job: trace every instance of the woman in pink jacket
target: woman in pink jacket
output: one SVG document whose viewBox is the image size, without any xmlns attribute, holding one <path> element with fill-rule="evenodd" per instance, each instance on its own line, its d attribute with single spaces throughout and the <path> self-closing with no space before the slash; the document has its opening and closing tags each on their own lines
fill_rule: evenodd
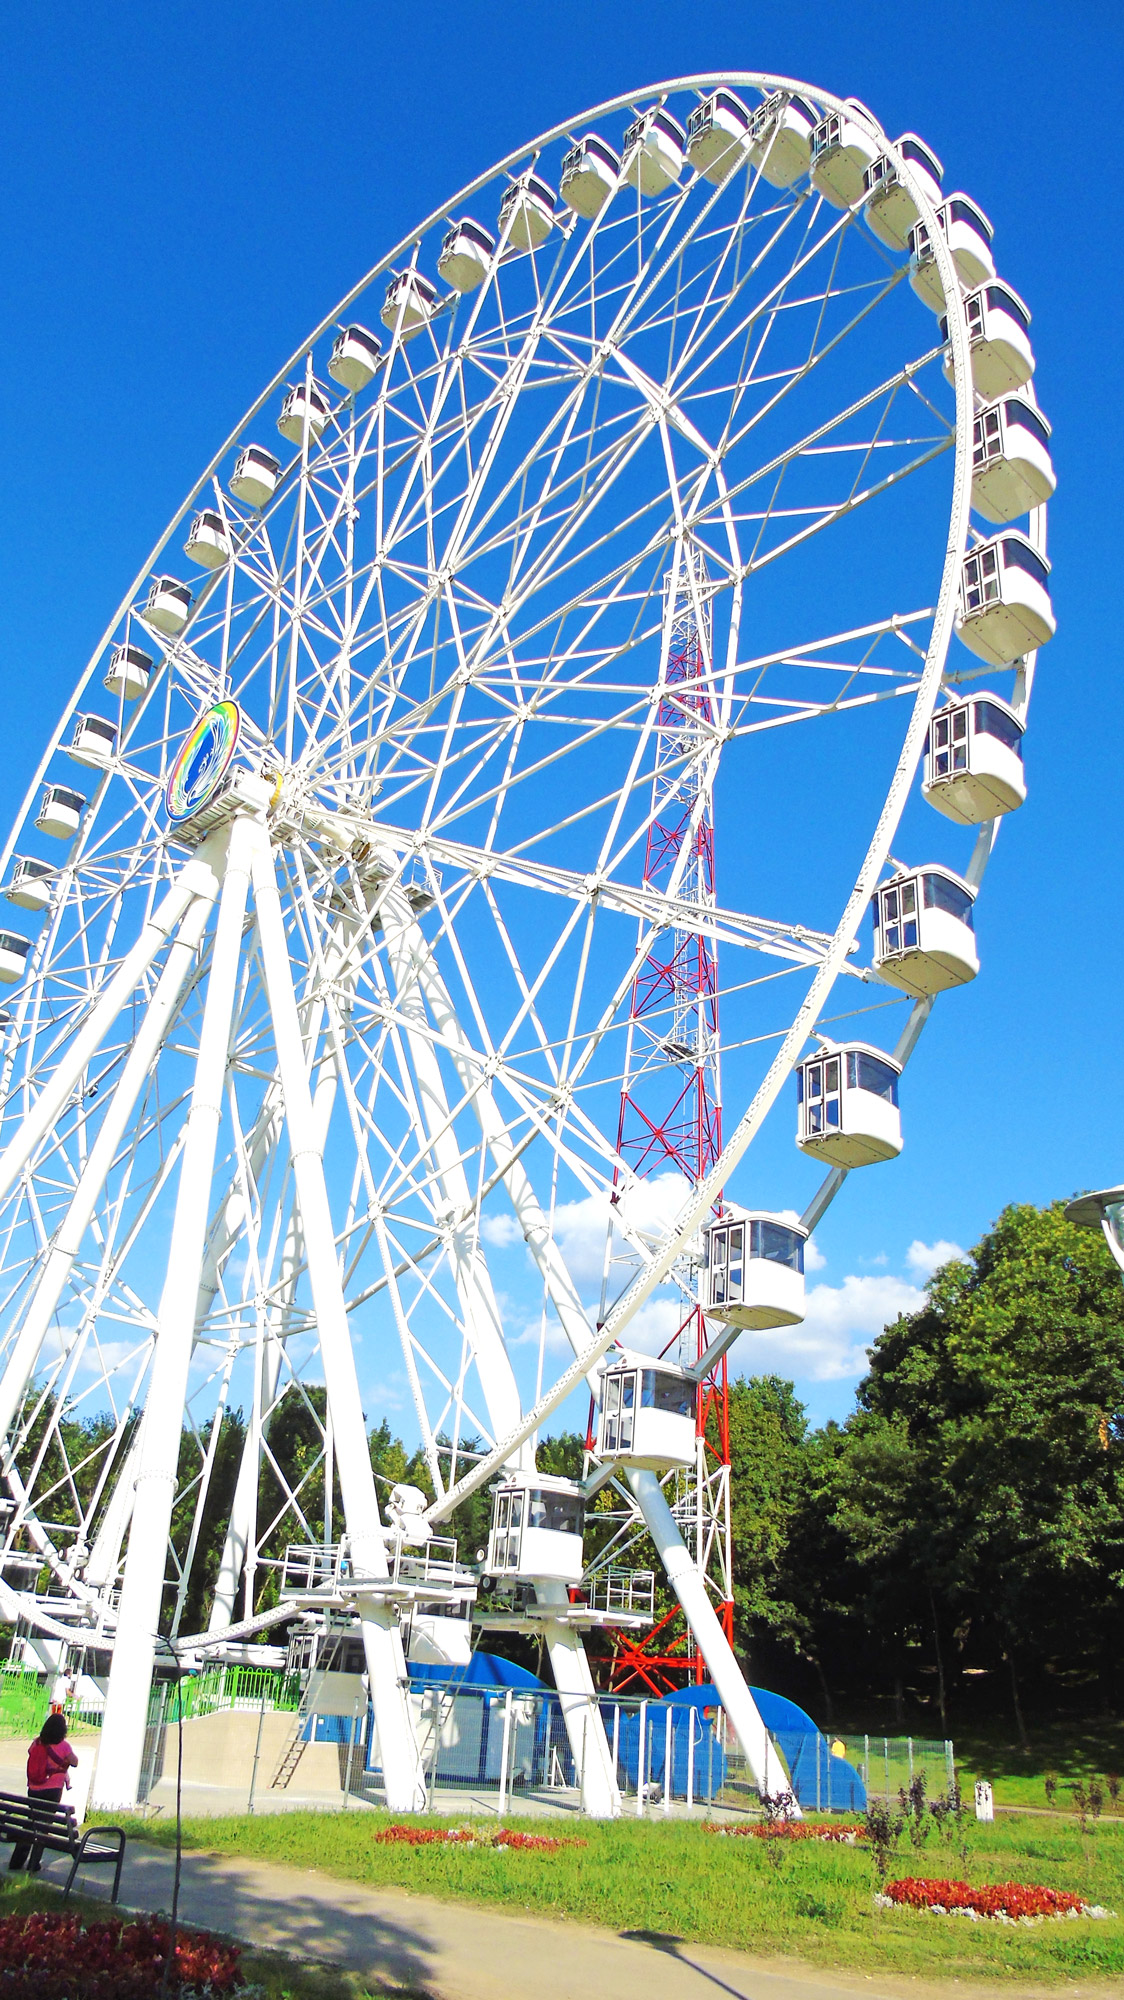
<svg viewBox="0 0 1124 2000">
<path fill-rule="evenodd" d="M 52 1713 L 47 1717 L 38 1736 L 29 1747 L 27 1763 L 27 1792 L 29 1800 L 39 1800 L 56 1806 L 61 1802 L 64 1789 L 69 1789 L 69 1771 L 79 1760 L 66 1739 L 66 1720 L 64 1714 Z M 42 1847 L 24 1841 L 13 1848 L 8 1867 L 15 1871 L 27 1866 L 27 1872 L 40 1872 Z"/>
</svg>

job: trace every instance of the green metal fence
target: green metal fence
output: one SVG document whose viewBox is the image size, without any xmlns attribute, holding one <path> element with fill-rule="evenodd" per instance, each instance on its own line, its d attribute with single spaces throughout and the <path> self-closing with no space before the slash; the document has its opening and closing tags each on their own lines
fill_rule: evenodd
<svg viewBox="0 0 1124 2000">
<path fill-rule="evenodd" d="M 892 1799 L 918 1775 L 924 1775 L 927 1793 L 931 1798 L 944 1794 L 953 1782 L 955 1773 L 953 1747 L 951 1740 L 924 1739 L 911 1737 L 881 1737 L 866 1735 L 831 1739 L 843 1742 L 846 1759 L 860 1772 L 869 1795 Z"/>
<path fill-rule="evenodd" d="M 181 1687 L 184 1719 L 232 1709 L 297 1710 L 300 1697 L 300 1676 L 273 1669 L 252 1668 L 229 1665 L 185 1677 Z M 0 1738 L 35 1736 L 49 1711 L 50 1682 L 34 1672 L 15 1670 L 0 1671 Z M 150 1697 L 149 1723 L 177 1718 L 178 1710 L 174 1689 L 156 1685 Z M 101 1726 L 101 1707 L 72 1702 L 66 1705 L 70 1725 Z"/>
</svg>

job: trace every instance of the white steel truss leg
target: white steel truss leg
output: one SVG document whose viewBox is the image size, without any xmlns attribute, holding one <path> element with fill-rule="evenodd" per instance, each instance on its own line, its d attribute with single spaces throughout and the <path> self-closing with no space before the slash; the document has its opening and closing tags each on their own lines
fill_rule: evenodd
<svg viewBox="0 0 1124 2000">
<path fill-rule="evenodd" d="M 593 1818 L 614 1818 L 622 1812 L 620 1794 L 598 1699 L 581 1634 L 558 1619 L 545 1626 L 545 1641 L 581 1788 L 582 1809 Z M 535 1589 L 537 1602 L 564 1605 L 569 1601 L 566 1587 L 559 1583 L 537 1583 Z"/>
<path fill-rule="evenodd" d="M 294 1199 L 290 1210 L 279 1270 L 280 1325 L 269 1335 L 260 1361 L 259 1410 L 265 1414 L 260 1425 L 250 1425 L 245 1441 L 208 1626 L 212 1633 L 230 1626 L 249 1551 L 256 1536 L 257 1500 L 263 1442 L 268 1428 L 268 1414 L 275 1400 L 291 1307 L 304 1255 L 299 1212 Z M 332 1038 L 320 1063 L 313 1101 L 314 1122 L 321 1153 L 325 1148 L 339 1083 L 338 1049 Z M 354 926 L 343 925 L 332 949 L 326 954 L 325 980 L 337 980 Z M 326 1009 L 323 1000 L 316 1001 L 304 1040 L 310 1054 L 315 1048 Z M 285 1110 L 278 1089 L 276 1117 L 278 1129 Z M 250 1617 L 253 1605 L 247 1600 L 244 1616 Z M 253 1168 L 255 1175 L 260 1169 L 260 1161 Z"/>
<path fill-rule="evenodd" d="M 191 857 L 143 927 L 139 937 L 97 1001 L 85 1023 L 18 1128 L 0 1160 L 0 1199 L 7 1193 L 40 1141 L 56 1123 L 81 1075 L 164 941 L 175 930 L 195 894 L 207 895 L 212 876 L 211 867 L 199 857 Z"/>
<path fill-rule="evenodd" d="M 210 893 L 197 895 L 183 919 L 95 1139 L 63 1222 L 59 1226 L 0 1382 L 0 1438 L 6 1438 L 36 1366 L 42 1344 L 80 1248 L 107 1173 L 115 1157 L 135 1106 L 178 1008 L 184 983 L 195 958 L 218 887 L 217 876 L 211 875 Z"/>
<path fill-rule="evenodd" d="M 161 1299 L 118 1620 L 94 1788 L 94 1800 L 99 1807 L 132 1806 L 138 1800 L 150 1692 L 162 1604 L 200 1272 L 205 1243 L 215 1151 L 223 1112 L 224 1087 L 248 886 L 252 822 L 240 816 L 231 827 L 164 1285 Z"/>
<path fill-rule="evenodd" d="M 777 1757 L 771 1750 L 767 1732 L 708 1595 L 704 1577 L 691 1558 L 654 1471 L 628 1471 L 627 1480 L 694 1635 L 759 1790 L 766 1794 L 777 1773 Z"/>
<path fill-rule="evenodd" d="M 388 1568 L 326 1185 L 274 865 L 263 830 L 254 845 L 253 874 L 263 969 L 273 1025 L 279 1077 L 284 1097 L 291 1161 L 325 1378 L 353 1570 L 358 1579 L 386 1580 Z M 382 1758 L 387 1804 L 392 1811 L 424 1810 L 426 1796 L 425 1775 L 410 1708 L 404 1652 L 395 1613 L 374 1595 L 366 1599 L 358 1591 L 366 1660 Z"/>
</svg>

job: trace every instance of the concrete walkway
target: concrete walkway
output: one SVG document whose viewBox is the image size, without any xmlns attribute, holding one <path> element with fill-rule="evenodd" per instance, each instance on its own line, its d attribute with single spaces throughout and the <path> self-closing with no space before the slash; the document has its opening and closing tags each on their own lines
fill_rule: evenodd
<svg viewBox="0 0 1124 2000">
<path fill-rule="evenodd" d="M 658 1934 L 628 1934 L 437 1899 L 396 1888 L 370 1889 L 310 1871 L 189 1852 L 183 1859 L 180 1919 L 298 1959 L 351 1968 L 376 1982 L 419 1990 L 442 2000 L 587 2000 L 600 1993 L 621 2000 L 853 2000 L 916 2000 L 955 1993 L 955 2000 L 1021 2000 L 1059 1990 L 1005 1983 L 1001 1988 L 815 1969 L 790 1960 L 763 1960 Z M 128 1908 L 150 1911 L 170 1909 L 174 1858 L 165 1850 L 133 1839 L 128 1846 L 121 1901 Z M 1066 2000 L 1104 2000 L 1120 1983 L 1065 1982 Z M 92 1871 L 82 1885 L 84 1893 L 109 1893 Z M 46 1865 L 43 1878 L 59 1878 L 64 1864 Z"/>
</svg>

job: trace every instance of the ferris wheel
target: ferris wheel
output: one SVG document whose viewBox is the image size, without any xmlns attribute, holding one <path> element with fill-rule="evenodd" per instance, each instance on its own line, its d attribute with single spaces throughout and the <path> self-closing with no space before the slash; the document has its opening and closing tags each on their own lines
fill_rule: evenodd
<svg viewBox="0 0 1124 2000">
<path fill-rule="evenodd" d="M 1052 635 L 1044 515 L 1054 481 L 1023 302 L 996 273 L 990 223 L 912 134 L 893 143 L 862 105 L 789 80 L 750 73 L 688 78 L 611 101 L 511 154 L 400 243 L 319 326 L 225 441 L 122 600 L 53 733 L 4 851 L 2 1104 L 4 1615 L 112 1652 L 96 1792 L 102 1804 L 136 1798 L 157 1631 L 204 1645 L 269 1624 L 292 1547 L 307 1551 L 309 1593 L 346 1575 L 361 1623 L 388 1803 L 407 1810 L 425 1798 L 405 1674 L 409 1604 L 441 1597 L 428 1556 L 459 1502 L 495 1490 L 488 1550 L 447 1554 L 447 1624 L 467 1624 L 480 1575 L 525 1588 L 563 1696 L 592 1690 L 577 1617 L 582 1501 L 609 1480 L 657 1549 L 751 1763 L 764 1738 L 668 1483 L 695 1455 L 695 1390 L 739 1332 L 800 1322 L 803 1242 L 850 1170 L 901 1150 L 898 1080 L 935 998 L 977 971 L 973 906 L 1001 816 L 1025 798 L 1021 752 L 1036 647 Z M 827 1173 L 797 1226 L 750 1151 L 769 1117 L 787 1118 L 799 1074 L 798 1143 Z M 218 1576 L 202 1590 L 197 1563 L 225 1410 L 249 1412 Z M 585 1487 L 536 1473 L 535 1439 L 571 1395 L 596 1394 Z M 690 1155 L 634 1141 L 647 1077 L 661 1071 L 709 1124 Z M 366 1432 L 384 1415 L 420 1440 L 431 1491 L 376 1492 Z M 307 1479 L 271 1453 L 271 1427 L 288 1399 L 316 1424 L 327 1518 L 309 1518 Z M 696 1298 L 703 1352 L 675 1351 L 660 1300 Z M 591 1810 L 613 1811 L 615 1776 L 602 1741 L 588 1783 Z"/>
</svg>

